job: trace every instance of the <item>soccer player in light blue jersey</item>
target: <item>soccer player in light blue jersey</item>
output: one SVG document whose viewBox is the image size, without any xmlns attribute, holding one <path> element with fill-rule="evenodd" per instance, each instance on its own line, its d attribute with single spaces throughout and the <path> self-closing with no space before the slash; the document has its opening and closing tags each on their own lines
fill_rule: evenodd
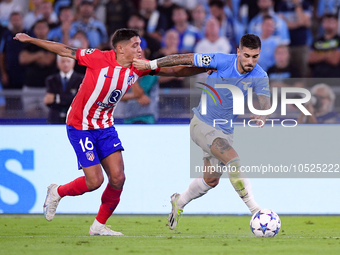
<svg viewBox="0 0 340 255">
<path fill-rule="evenodd" d="M 192 139 L 197 145 L 201 147 L 204 153 L 204 165 L 206 170 L 211 166 L 226 166 L 230 169 L 238 169 L 234 172 L 229 172 L 229 178 L 234 188 L 249 209 L 252 215 L 262 208 L 254 200 L 251 190 L 251 187 L 248 179 L 239 171 L 241 164 L 237 153 L 232 146 L 233 140 L 233 126 L 217 120 L 225 120 L 229 123 L 235 120 L 238 116 L 233 114 L 233 96 L 230 89 L 222 88 L 218 88 L 216 84 L 221 83 L 235 85 L 245 98 L 248 92 L 248 88 L 251 87 L 258 97 L 261 110 L 265 110 L 270 109 L 270 95 L 268 78 L 266 73 L 257 63 L 261 49 L 261 41 L 258 36 L 251 34 L 247 34 L 242 37 L 236 54 L 211 53 L 209 54 L 184 54 L 172 55 L 150 61 L 134 59 L 133 65 L 138 69 L 145 70 L 180 65 L 192 65 L 196 66 L 216 69 L 216 71 L 209 75 L 205 83 L 205 89 L 217 92 L 220 102 L 216 104 L 211 97 L 207 96 L 204 102 L 201 100 L 200 105 L 193 109 L 194 115 L 190 124 L 190 134 Z M 222 173 L 218 172 L 205 172 L 202 177 L 194 179 L 186 191 L 181 194 L 176 193 L 171 196 L 172 210 L 168 219 L 170 228 L 174 229 L 177 224 L 184 207 L 192 200 L 205 194 L 212 188 L 217 186 Z M 250 116 L 257 125 L 262 126 L 269 116 Z M 202 104 L 207 104 L 203 108 Z"/>
</svg>

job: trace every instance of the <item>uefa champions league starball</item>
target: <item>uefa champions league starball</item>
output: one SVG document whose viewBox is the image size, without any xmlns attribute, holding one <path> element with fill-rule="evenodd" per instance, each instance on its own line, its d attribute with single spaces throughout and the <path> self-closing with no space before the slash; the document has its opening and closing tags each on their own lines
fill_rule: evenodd
<svg viewBox="0 0 340 255">
<path fill-rule="evenodd" d="M 250 224 L 250 228 L 253 234 L 257 237 L 273 237 L 277 235 L 280 230 L 281 226 L 281 221 L 279 217 L 276 213 L 271 210 L 267 209 L 261 209 L 251 217 Z"/>
</svg>

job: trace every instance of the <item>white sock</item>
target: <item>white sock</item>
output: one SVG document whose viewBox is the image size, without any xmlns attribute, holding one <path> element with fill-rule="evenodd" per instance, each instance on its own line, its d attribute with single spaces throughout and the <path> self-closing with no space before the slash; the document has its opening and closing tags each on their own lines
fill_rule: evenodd
<svg viewBox="0 0 340 255">
<path fill-rule="evenodd" d="M 227 166 L 230 166 L 231 171 L 228 172 L 229 176 L 229 179 L 235 190 L 243 201 L 246 204 L 252 215 L 262 208 L 255 202 L 252 192 L 251 185 L 248 179 L 244 174 L 244 173 L 239 172 L 240 164 L 240 159 L 238 158 L 234 158 L 227 163 Z"/>
<path fill-rule="evenodd" d="M 190 184 L 187 190 L 182 193 L 177 201 L 177 204 L 180 209 L 183 209 L 185 206 L 187 204 L 192 200 L 202 196 L 208 192 L 212 187 L 207 184 L 206 183 L 202 177 L 198 178 L 195 178 Z"/>
<path fill-rule="evenodd" d="M 255 202 L 252 191 L 250 182 L 249 182 L 248 178 L 243 178 L 243 183 L 244 181 L 246 192 L 247 190 L 247 195 L 246 195 L 242 197 L 241 198 L 247 206 L 250 211 L 252 215 L 254 214 L 262 208 Z"/>
<path fill-rule="evenodd" d="M 92 225 L 95 229 L 96 228 L 103 226 L 105 224 L 102 224 L 95 219 Z"/>
</svg>

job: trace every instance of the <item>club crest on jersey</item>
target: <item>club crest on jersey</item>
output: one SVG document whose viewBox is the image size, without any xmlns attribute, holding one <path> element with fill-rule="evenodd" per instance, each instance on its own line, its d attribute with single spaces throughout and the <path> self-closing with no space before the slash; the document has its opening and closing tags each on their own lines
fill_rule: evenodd
<svg viewBox="0 0 340 255">
<path fill-rule="evenodd" d="M 88 151 L 87 153 L 86 151 L 86 156 L 88 160 L 93 161 L 95 157 L 93 152 L 92 151 Z"/>
<path fill-rule="evenodd" d="M 90 54 L 94 52 L 96 50 L 94 49 L 87 49 L 86 52 L 86 54 Z"/>
<path fill-rule="evenodd" d="M 128 81 L 127 82 L 128 86 L 131 86 L 135 81 L 135 77 L 133 74 L 128 77 Z"/>
<path fill-rule="evenodd" d="M 243 85 L 243 90 L 247 90 L 249 85 L 250 83 L 251 85 L 251 82 L 247 82 L 241 81 L 241 82 Z"/>
</svg>

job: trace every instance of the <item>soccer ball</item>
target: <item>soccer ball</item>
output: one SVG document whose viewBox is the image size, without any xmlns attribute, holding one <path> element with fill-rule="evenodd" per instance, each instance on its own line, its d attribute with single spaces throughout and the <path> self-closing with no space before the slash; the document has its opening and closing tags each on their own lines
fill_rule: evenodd
<svg viewBox="0 0 340 255">
<path fill-rule="evenodd" d="M 250 228 L 253 234 L 257 237 L 273 237 L 277 235 L 281 227 L 281 222 L 279 217 L 276 213 L 271 210 L 267 209 L 261 209 L 251 217 L 250 224 Z"/>
</svg>

